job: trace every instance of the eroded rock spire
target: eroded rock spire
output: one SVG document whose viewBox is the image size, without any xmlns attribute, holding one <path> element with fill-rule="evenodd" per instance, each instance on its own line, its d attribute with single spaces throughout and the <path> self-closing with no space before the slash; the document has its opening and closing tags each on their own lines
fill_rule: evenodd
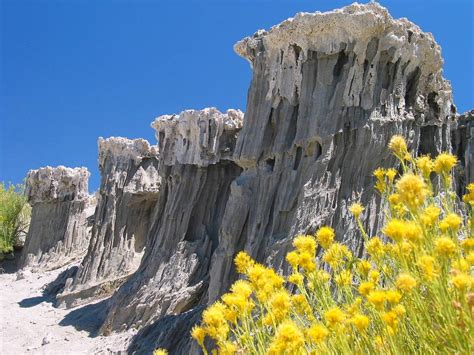
<svg viewBox="0 0 474 355">
<path fill-rule="evenodd" d="M 152 220 L 152 211 L 158 199 L 161 181 L 158 171 L 158 149 L 143 139 L 131 140 L 119 137 L 112 137 L 107 139 L 99 138 L 99 168 L 102 176 L 94 222 L 90 247 L 75 276 L 67 281 L 63 292 L 57 296 L 58 304 L 66 306 L 74 306 L 94 298 L 103 297 L 113 292 L 132 273 L 137 269 L 144 251 L 148 230 Z"/>
<path fill-rule="evenodd" d="M 88 183 L 89 173 L 86 168 L 68 168 L 61 166 L 55 168 L 47 166 L 36 170 L 30 170 L 26 179 L 26 194 L 29 202 L 32 206 L 31 220 L 28 233 L 22 253 L 21 267 L 27 267 L 32 270 L 48 270 L 58 268 L 75 260 L 79 260 L 83 257 L 88 245 L 90 237 L 90 230 L 87 223 L 87 217 L 92 214 L 95 206 L 91 204 L 92 200 L 88 194 Z"/>
</svg>

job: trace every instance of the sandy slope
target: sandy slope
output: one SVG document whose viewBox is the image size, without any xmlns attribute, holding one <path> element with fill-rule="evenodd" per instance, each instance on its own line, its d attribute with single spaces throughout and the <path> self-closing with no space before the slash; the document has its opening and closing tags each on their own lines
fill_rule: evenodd
<svg viewBox="0 0 474 355">
<path fill-rule="evenodd" d="M 100 302 L 67 310 L 53 308 L 51 300 L 42 296 L 42 288 L 55 279 L 64 268 L 49 272 L 37 274 L 26 274 L 25 279 L 17 280 L 17 274 L 0 274 L 0 355 L 12 354 L 108 354 L 125 350 L 132 333 L 114 334 L 108 337 L 94 336 L 97 329 L 99 309 L 103 308 Z M 41 345 L 49 341 L 46 345 Z"/>
</svg>

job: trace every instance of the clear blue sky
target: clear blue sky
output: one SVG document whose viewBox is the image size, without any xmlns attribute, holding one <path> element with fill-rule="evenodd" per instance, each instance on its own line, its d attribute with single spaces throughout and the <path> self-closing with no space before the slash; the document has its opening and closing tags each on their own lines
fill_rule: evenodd
<svg viewBox="0 0 474 355">
<path fill-rule="evenodd" d="M 100 180 L 97 164 L 97 137 L 104 136 L 144 137 L 155 144 L 153 130 L 148 126 L 153 118 L 162 114 L 177 113 L 184 109 L 214 106 L 222 110 L 229 108 L 245 109 L 251 71 L 246 61 L 234 54 L 233 43 L 261 28 L 268 28 L 301 11 L 326 11 L 349 4 L 353 1 L 320 0 L 306 1 L 291 0 L 283 1 L 219 1 L 69 0 L 43 1 L 1 0 L 1 25 L 0 181 L 20 182 L 29 169 L 47 165 L 86 166 L 91 172 L 90 191 L 98 188 Z M 425 1 L 381 0 L 394 17 L 407 17 L 426 31 L 432 32 L 442 48 L 445 61 L 445 77 L 452 81 L 455 102 L 460 112 L 474 108 L 473 0 Z"/>
</svg>

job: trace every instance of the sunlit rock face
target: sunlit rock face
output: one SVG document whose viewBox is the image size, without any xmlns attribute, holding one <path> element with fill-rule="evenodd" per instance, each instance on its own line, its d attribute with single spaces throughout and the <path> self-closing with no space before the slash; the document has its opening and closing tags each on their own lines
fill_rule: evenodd
<svg viewBox="0 0 474 355">
<path fill-rule="evenodd" d="M 381 224 L 380 201 L 374 191 L 372 173 L 379 166 L 386 167 L 395 164 L 386 148 L 389 140 L 395 133 L 407 137 L 411 150 L 426 154 L 448 149 L 450 141 L 448 123 L 454 111 L 450 85 L 442 76 L 442 61 L 440 49 L 430 33 L 423 33 L 417 26 L 405 19 L 395 20 L 377 3 L 364 5 L 355 4 L 328 13 L 301 13 L 266 31 L 261 30 L 237 43 L 234 50 L 250 62 L 253 74 L 244 121 L 234 152 L 234 161 L 245 170 L 233 183 L 220 230 L 218 247 L 212 259 L 208 300 L 213 301 L 226 291 L 236 276 L 232 262 L 236 252 L 243 249 L 258 260 L 285 271 L 284 257 L 294 236 L 299 233 L 313 233 L 318 227 L 327 224 L 335 228 L 338 238 L 358 254 L 363 252 L 362 241 L 357 236 L 356 227 L 348 212 L 348 205 L 357 200 L 366 206 L 364 218 L 369 232 L 377 231 Z"/>
<path fill-rule="evenodd" d="M 181 313 L 188 310 L 201 303 L 207 292 L 209 269 L 212 254 L 217 247 L 219 230 L 230 190 L 230 185 L 242 170 L 231 160 L 237 134 L 241 127 L 243 114 L 239 111 L 233 110 L 222 113 L 213 108 L 201 110 L 189 110 L 176 115 L 159 116 L 152 124 L 158 140 L 160 153 L 159 173 L 161 180 L 160 193 L 152 217 L 153 223 L 148 234 L 145 254 L 138 269 L 120 288 L 110 300 L 108 314 L 102 329 L 105 334 L 112 331 L 145 325 L 166 315 Z"/>
<path fill-rule="evenodd" d="M 30 170 L 26 179 L 26 196 L 32 207 L 32 214 L 28 233 L 22 253 L 20 265 L 35 271 L 55 269 L 82 258 L 87 248 L 90 238 L 90 230 L 87 219 L 94 211 L 94 201 L 88 194 L 88 183 L 89 173 L 86 168 L 68 168 L 61 166 L 53 168 L 48 166 L 35 170 Z"/>
<path fill-rule="evenodd" d="M 161 179 L 158 173 L 158 149 L 143 139 L 132 140 L 119 137 L 112 137 L 107 139 L 99 138 L 99 166 L 102 178 L 98 198 L 97 208 L 94 217 L 90 247 L 75 276 L 67 281 L 63 292 L 57 296 L 58 305 L 71 307 L 92 299 L 105 296 L 113 292 L 132 273 L 137 269 L 144 251 L 148 230 L 151 222 L 152 212 L 157 201 L 161 183 Z"/>
</svg>

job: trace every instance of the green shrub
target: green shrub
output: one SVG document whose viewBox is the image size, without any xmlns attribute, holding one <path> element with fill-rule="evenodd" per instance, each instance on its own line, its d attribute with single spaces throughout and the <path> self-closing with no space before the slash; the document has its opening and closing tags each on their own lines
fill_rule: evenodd
<svg viewBox="0 0 474 355">
<path fill-rule="evenodd" d="M 27 202 L 24 192 L 24 185 L 19 184 L 15 185 L 9 184 L 9 186 L 2 182 L 0 185 L 0 255 L 6 253 L 12 252 L 14 247 L 18 242 L 20 235 L 27 232 L 27 230 L 31 213 L 31 208 Z"/>
</svg>

